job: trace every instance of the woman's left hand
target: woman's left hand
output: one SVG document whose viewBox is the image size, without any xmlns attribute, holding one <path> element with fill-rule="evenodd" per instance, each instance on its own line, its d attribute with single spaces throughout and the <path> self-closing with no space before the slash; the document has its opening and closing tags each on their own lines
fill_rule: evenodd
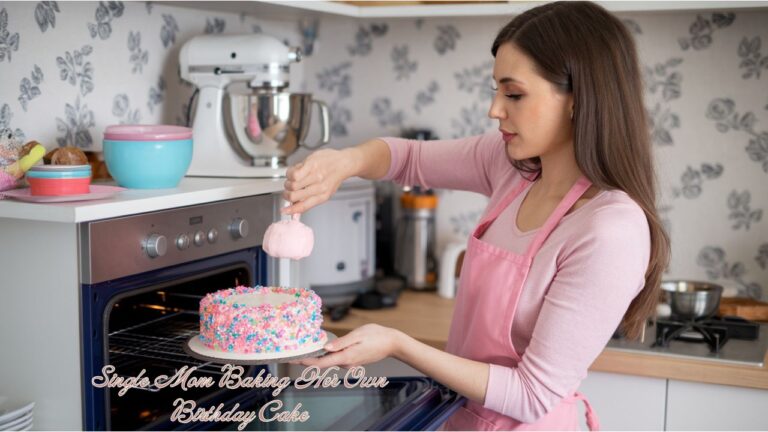
<svg viewBox="0 0 768 432">
<path fill-rule="evenodd" d="M 398 348 L 399 334 L 397 330 L 375 324 L 366 324 L 341 337 L 326 344 L 324 348 L 329 353 L 321 357 L 313 358 L 307 358 L 289 362 L 293 364 L 300 364 L 306 366 L 316 366 L 323 368 L 334 366 L 339 366 L 346 369 L 379 361 L 394 354 Z"/>
</svg>

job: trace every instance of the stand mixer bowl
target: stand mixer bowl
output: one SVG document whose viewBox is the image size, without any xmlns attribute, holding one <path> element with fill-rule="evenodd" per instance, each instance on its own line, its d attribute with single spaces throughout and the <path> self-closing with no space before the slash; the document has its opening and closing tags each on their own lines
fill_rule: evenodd
<svg viewBox="0 0 768 432">
<path fill-rule="evenodd" d="M 252 158 L 255 166 L 276 167 L 286 166 L 286 157 L 292 154 L 302 145 L 308 149 L 313 150 L 329 142 L 330 134 L 328 107 L 322 102 L 313 99 L 310 93 L 293 93 L 270 90 L 252 89 L 242 83 L 233 83 L 226 89 L 223 107 L 223 119 L 226 133 L 234 150 L 244 159 Z M 321 122 L 321 136 L 317 143 L 311 146 L 305 144 L 311 121 L 313 104 L 319 108 Z"/>
</svg>

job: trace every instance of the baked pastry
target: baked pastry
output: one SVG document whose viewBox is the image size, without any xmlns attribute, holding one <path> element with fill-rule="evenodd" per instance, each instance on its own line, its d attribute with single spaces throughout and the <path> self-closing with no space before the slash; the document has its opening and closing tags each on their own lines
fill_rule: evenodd
<svg viewBox="0 0 768 432">
<path fill-rule="evenodd" d="M 43 159 L 45 164 L 56 165 L 85 165 L 89 163 L 85 154 L 81 149 L 71 146 L 64 147 L 60 147 L 52 150 L 45 155 Z"/>
</svg>

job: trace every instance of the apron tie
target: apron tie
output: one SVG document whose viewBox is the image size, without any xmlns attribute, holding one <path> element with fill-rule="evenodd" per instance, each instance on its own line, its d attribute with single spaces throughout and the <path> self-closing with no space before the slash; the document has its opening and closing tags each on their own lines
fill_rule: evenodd
<svg viewBox="0 0 768 432">
<path fill-rule="evenodd" d="M 585 411 L 586 422 L 588 427 L 590 431 L 600 431 L 600 425 L 599 420 L 596 414 L 588 400 L 585 395 L 578 391 L 574 393 L 574 397 L 578 400 L 583 400 L 585 407 Z"/>
</svg>

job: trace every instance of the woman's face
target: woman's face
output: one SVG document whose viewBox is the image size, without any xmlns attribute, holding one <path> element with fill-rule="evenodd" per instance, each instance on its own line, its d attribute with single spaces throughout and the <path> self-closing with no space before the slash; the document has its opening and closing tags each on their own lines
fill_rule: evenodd
<svg viewBox="0 0 768 432">
<path fill-rule="evenodd" d="M 496 53 L 493 76 L 497 88 L 489 112 L 489 117 L 499 120 L 499 127 L 506 145 L 507 154 L 513 159 L 521 160 L 544 155 L 566 148 L 572 144 L 572 130 L 571 121 L 572 95 L 561 93 L 550 83 L 536 73 L 534 63 L 512 43 L 507 43 L 500 46 Z"/>
</svg>

